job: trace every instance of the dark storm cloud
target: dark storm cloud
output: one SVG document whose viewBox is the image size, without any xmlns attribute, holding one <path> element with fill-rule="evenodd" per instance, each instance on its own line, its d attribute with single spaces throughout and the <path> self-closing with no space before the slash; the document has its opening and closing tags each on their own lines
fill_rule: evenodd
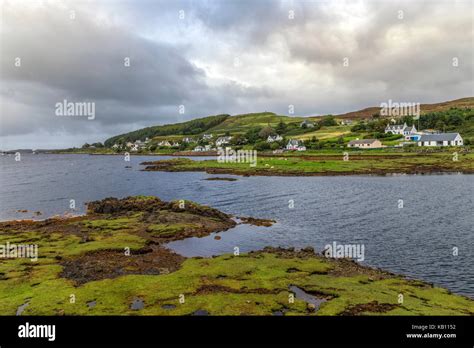
<svg viewBox="0 0 474 348">
<path fill-rule="evenodd" d="M 57 136 L 56 146 L 81 145 L 76 141 L 98 141 L 112 135 L 151 125 L 177 122 L 209 114 L 250 112 L 267 110 L 287 114 L 289 104 L 294 105 L 297 114 L 339 113 L 377 104 L 388 99 L 408 101 L 437 102 L 472 95 L 473 55 L 472 2 L 466 1 L 269 1 L 230 0 L 220 1 L 150 1 L 41 1 L 4 1 L 1 50 L 0 123 L 1 146 L 20 146 L 25 138 L 40 144 L 55 144 L 47 134 Z M 63 100 L 96 102 L 96 120 L 59 118 L 54 116 L 54 104 Z M 177 112 L 181 103 L 187 109 L 183 116 Z M 241 66 L 237 68 L 232 65 L 234 58 L 240 58 Z M 21 67 L 14 67 L 15 57 L 21 57 Z M 125 57 L 130 57 L 131 67 L 124 67 Z M 459 59 L 458 67 L 452 64 L 454 58 Z M 346 56 L 350 66 L 342 66 Z M 179 18 L 180 11 L 184 11 L 184 18 Z M 69 18 L 74 9 L 75 19 Z"/>
</svg>

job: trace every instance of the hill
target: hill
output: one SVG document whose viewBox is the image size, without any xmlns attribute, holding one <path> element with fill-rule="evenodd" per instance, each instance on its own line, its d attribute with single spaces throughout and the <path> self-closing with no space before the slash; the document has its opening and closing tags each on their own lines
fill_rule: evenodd
<svg viewBox="0 0 474 348">
<path fill-rule="evenodd" d="M 128 141 L 143 140 L 146 138 L 152 138 L 157 136 L 180 135 L 190 135 L 199 134 L 221 123 L 231 115 L 226 114 L 210 116 L 180 123 L 164 125 L 149 127 L 126 133 L 109 138 L 104 143 L 105 146 L 109 147 L 118 142 L 124 143 Z"/>
<path fill-rule="evenodd" d="M 474 108 L 474 97 L 463 98 L 439 103 L 429 104 L 420 104 L 420 113 L 423 114 L 431 112 L 447 111 L 452 108 Z M 335 117 L 342 119 L 364 119 L 371 118 L 375 114 L 377 114 L 380 110 L 380 106 L 376 107 L 370 107 L 359 110 L 346 113 L 342 114 L 335 115 Z"/>
<path fill-rule="evenodd" d="M 104 146 L 109 147 L 116 143 L 132 142 L 148 138 L 158 140 L 166 139 L 172 141 L 177 141 L 186 136 L 201 135 L 205 133 L 211 133 L 217 136 L 227 134 L 233 135 L 246 133 L 253 130 L 269 126 L 276 130 L 279 124 L 286 124 L 284 135 L 306 140 L 315 137 L 322 140 L 348 136 L 352 135 L 356 137 L 364 134 L 351 133 L 352 126 L 321 123 L 321 120 L 332 118 L 327 116 L 317 116 L 307 117 L 278 115 L 273 112 L 264 112 L 236 115 L 232 116 L 225 114 L 194 119 L 186 122 L 149 127 L 115 136 L 106 140 Z M 437 120 L 442 113 L 449 117 L 450 110 L 456 109 L 458 113 L 466 109 L 474 109 L 474 96 L 455 100 L 432 104 L 420 104 L 421 115 L 428 115 L 435 114 Z M 339 121 L 348 119 L 354 122 L 371 119 L 374 115 L 379 113 L 381 107 L 369 107 L 364 109 L 334 116 L 335 121 Z M 474 126 L 469 122 L 468 128 L 465 124 L 443 130 L 457 131 L 462 130 L 470 138 L 474 136 Z M 313 129 L 300 129 L 299 124 L 306 119 L 321 125 Z M 462 129 L 457 129 L 462 126 Z"/>
</svg>

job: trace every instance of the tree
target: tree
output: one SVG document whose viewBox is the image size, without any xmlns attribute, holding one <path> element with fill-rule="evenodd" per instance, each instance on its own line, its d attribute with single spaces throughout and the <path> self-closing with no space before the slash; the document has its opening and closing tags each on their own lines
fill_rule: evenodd
<svg viewBox="0 0 474 348">
<path fill-rule="evenodd" d="M 276 132 L 281 135 L 282 134 L 286 131 L 287 127 L 287 126 L 281 119 L 276 128 Z"/>
<path fill-rule="evenodd" d="M 328 116 L 323 117 L 320 122 L 319 122 L 321 126 L 327 126 L 327 127 L 331 126 L 335 126 L 338 124 L 332 115 L 328 115 Z"/>
<path fill-rule="evenodd" d="M 269 126 L 265 126 L 267 127 L 262 128 L 258 134 L 261 139 L 266 139 L 269 137 L 267 136 L 273 135 L 275 134 L 274 129 Z"/>
<path fill-rule="evenodd" d="M 261 129 L 260 127 L 256 127 L 250 129 L 246 132 L 245 137 L 250 144 L 255 144 L 259 139 L 259 133 Z"/>
<path fill-rule="evenodd" d="M 259 141 L 254 145 L 254 149 L 260 151 L 269 150 L 270 148 L 270 144 L 265 141 Z"/>
<path fill-rule="evenodd" d="M 239 134 L 238 134 L 234 136 L 233 137 L 230 141 L 230 144 L 233 145 L 242 145 L 246 144 L 247 141 L 243 135 Z"/>
<path fill-rule="evenodd" d="M 276 150 L 280 148 L 280 144 L 278 142 L 274 142 L 270 144 L 270 149 L 272 150 Z"/>
</svg>

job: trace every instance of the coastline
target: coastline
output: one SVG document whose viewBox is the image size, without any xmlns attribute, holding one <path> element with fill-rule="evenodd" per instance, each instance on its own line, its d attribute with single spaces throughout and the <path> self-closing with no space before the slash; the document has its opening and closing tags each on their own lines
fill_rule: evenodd
<svg viewBox="0 0 474 348">
<path fill-rule="evenodd" d="M 205 172 L 209 174 L 224 174 L 244 176 L 340 176 L 363 175 L 378 176 L 409 175 L 454 174 L 474 174 L 474 158 L 470 158 L 463 163 L 457 162 L 440 161 L 429 163 L 420 163 L 418 158 L 413 159 L 400 158 L 391 162 L 376 159 L 371 161 L 366 159 L 347 161 L 330 159 L 322 161 L 314 161 L 297 158 L 263 158 L 255 168 L 243 163 L 221 163 L 215 160 L 195 161 L 183 158 L 154 161 L 145 161 L 140 164 L 144 166 L 143 171 L 188 172 Z"/>
<path fill-rule="evenodd" d="M 0 263 L 3 280 L 0 284 L 0 290 L 9 297 L 0 301 L 5 314 L 12 314 L 28 302 L 23 314 L 32 315 L 109 315 L 113 314 L 174 315 L 192 314 L 201 311 L 211 315 L 466 315 L 474 315 L 474 301 L 468 297 L 452 294 L 447 290 L 424 282 L 363 265 L 348 259 L 327 258 L 310 248 L 296 249 L 268 248 L 243 254 L 226 254 L 209 258 L 196 257 L 186 258 L 166 248 L 166 243 L 191 237 L 202 237 L 218 231 L 229 231 L 239 223 L 267 226 L 274 221 L 241 217 L 238 223 L 231 215 L 188 201 L 165 202 L 150 196 L 139 196 L 120 199 L 110 198 L 89 203 L 87 215 L 39 221 L 10 221 L 1 223 L 0 239 L 4 242 L 13 240 L 17 244 L 38 243 L 40 257 L 37 262 L 19 259 L 5 259 Z M 75 305 L 69 304 L 68 297 L 73 291 L 79 300 Z M 138 310 L 131 305 L 139 301 L 144 305 Z M 405 294 L 404 303 L 399 302 L 399 293 Z M 294 302 L 288 303 L 291 293 L 296 294 Z M 185 303 L 178 302 L 181 294 L 187 299 Z M 56 288 L 53 294 L 49 290 L 52 285 Z"/>
</svg>

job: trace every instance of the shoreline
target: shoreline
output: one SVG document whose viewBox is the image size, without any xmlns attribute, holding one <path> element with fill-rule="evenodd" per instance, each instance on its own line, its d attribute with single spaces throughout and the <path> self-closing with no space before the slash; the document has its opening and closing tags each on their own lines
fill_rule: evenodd
<svg viewBox="0 0 474 348">
<path fill-rule="evenodd" d="M 450 168 L 432 164 L 416 164 L 409 167 L 406 163 L 400 164 L 398 169 L 378 167 L 380 168 L 372 167 L 370 163 L 364 167 L 360 167 L 350 170 L 329 170 L 324 168 L 324 165 L 331 166 L 344 166 L 348 163 L 340 160 L 327 163 L 331 161 L 309 161 L 301 160 L 295 164 L 307 166 L 301 170 L 288 169 L 285 163 L 278 168 L 271 166 L 273 159 L 267 159 L 269 163 L 261 164 L 260 167 L 252 167 L 238 163 L 231 164 L 227 163 L 220 163 L 214 160 L 200 161 L 194 161 L 182 158 L 168 160 L 148 161 L 140 163 L 143 167 L 142 171 L 185 172 L 204 172 L 208 174 L 215 174 L 219 175 L 224 174 L 248 177 L 253 176 L 280 176 L 284 177 L 299 176 L 305 177 L 314 176 L 389 176 L 412 175 L 427 175 L 450 174 L 456 175 L 463 174 L 474 174 L 474 167 L 470 168 L 458 167 Z M 307 171 L 308 166 L 314 166 L 314 169 L 310 167 Z M 284 161 L 289 161 L 287 157 Z M 281 162 L 281 158 L 277 160 Z"/>
<path fill-rule="evenodd" d="M 17 268 L 15 259 L 2 259 L 4 279 L 0 286 L 3 293 L 20 292 L 13 300 L 0 300 L 0 307 L 5 308 L 5 313 L 13 313 L 27 302 L 26 315 L 108 315 L 112 314 L 183 315 L 203 310 L 212 315 L 275 315 L 279 313 L 297 315 L 474 315 L 474 300 L 468 296 L 453 294 L 448 290 L 429 283 L 358 263 L 350 259 L 328 258 L 307 247 L 298 250 L 268 247 L 242 254 L 223 254 L 207 258 L 182 256 L 164 247 L 167 243 L 192 237 L 203 237 L 215 232 L 229 231 L 238 224 L 247 223 L 259 226 L 270 226 L 273 220 L 235 217 L 213 208 L 186 201 L 166 202 L 151 196 L 137 196 L 121 199 L 109 198 L 89 203 L 86 215 L 60 219 L 48 219 L 41 221 L 10 221 L 1 223 L 0 240 L 7 241 L 15 235 L 15 243 L 38 243 L 40 257 L 36 263 L 28 262 L 28 268 Z M 74 291 L 82 302 L 74 306 L 69 305 L 66 294 Z M 145 305 L 138 312 L 127 304 L 138 299 Z M 188 300 L 186 305 L 180 305 L 177 298 L 182 292 Z M 56 292 L 51 295 L 46 284 L 55 282 Z M 288 295 L 297 292 L 295 303 L 288 304 Z M 406 303 L 400 304 L 397 299 L 400 293 L 406 294 Z M 52 297 L 53 301 L 44 301 L 45 296 Z M 90 300 L 95 302 L 94 308 L 89 307 Z M 298 297 L 301 290 L 306 300 Z M 122 251 L 129 247 L 129 256 Z M 115 299 L 112 303 L 108 300 L 110 296 Z"/>
</svg>

